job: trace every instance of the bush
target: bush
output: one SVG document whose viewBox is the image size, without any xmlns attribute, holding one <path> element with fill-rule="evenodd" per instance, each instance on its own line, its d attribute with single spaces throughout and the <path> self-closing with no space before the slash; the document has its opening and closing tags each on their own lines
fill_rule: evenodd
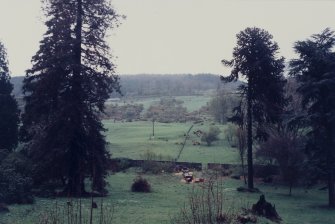
<svg viewBox="0 0 335 224">
<path fill-rule="evenodd" d="M 32 191 L 33 181 L 31 177 L 29 177 L 30 168 L 30 164 L 28 160 L 20 153 L 14 153 L 16 152 L 8 154 L 5 158 L 2 158 L 0 169 L 0 202 L 9 204 L 16 203 L 20 204 L 31 203 L 33 202 L 33 196 Z"/>
<path fill-rule="evenodd" d="M 0 201 L 9 204 L 17 203 L 20 204 L 33 203 L 33 198 L 32 191 L 33 182 L 31 178 L 23 175 L 17 172 L 13 169 L 4 169 L 0 166 Z"/>
<path fill-rule="evenodd" d="M 144 192 L 146 193 L 151 192 L 151 186 L 148 181 L 144 178 L 141 177 L 141 176 L 137 176 L 139 177 L 135 178 L 133 183 L 131 187 L 131 191 L 134 192 Z"/>
<path fill-rule="evenodd" d="M 114 223 L 114 213 L 115 211 L 114 206 L 109 203 L 104 202 L 102 197 L 100 203 L 94 202 L 96 206 L 95 208 L 93 204 L 91 206 L 86 204 L 80 199 L 72 199 L 68 201 L 64 202 L 57 201 L 54 205 L 47 208 L 43 208 L 39 215 L 37 224 L 81 224 L 83 223 L 88 224 L 92 219 L 92 223 L 109 224 Z"/>
<path fill-rule="evenodd" d="M 206 142 L 208 146 L 211 146 L 212 142 L 219 140 L 218 136 L 220 133 L 221 132 L 219 128 L 217 127 L 210 127 L 209 131 L 207 132 L 209 133 L 204 133 L 202 136 L 201 141 Z"/>
<path fill-rule="evenodd" d="M 304 163 L 306 156 L 303 150 L 304 145 L 304 141 L 303 136 L 299 129 L 293 129 L 287 124 L 282 124 L 282 126 L 276 127 L 268 127 L 266 130 L 269 136 L 266 142 L 261 143 L 256 154 L 258 157 L 267 159 L 268 160 L 274 160 L 278 164 L 280 173 L 282 178 L 289 186 L 289 195 L 291 195 L 293 185 L 297 184 L 305 174 Z"/>
<path fill-rule="evenodd" d="M 237 219 L 241 211 L 233 209 L 234 207 L 225 197 L 223 189 L 223 183 L 213 176 L 200 188 L 194 188 L 188 197 L 188 200 L 185 204 L 176 215 L 172 218 L 171 223 L 177 224 L 196 223 L 211 223 L 215 224 L 232 223 L 240 223 Z"/>
<path fill-rule="evenodd" d="M 131 161 L 130 159 L 126 158 L 115 158 L 110 160 L 110 164 L 109 169 L 113 171 L 113 172 L 117 172 L 124 171 L 131 167 L 132 166 Z"/>
</svg>

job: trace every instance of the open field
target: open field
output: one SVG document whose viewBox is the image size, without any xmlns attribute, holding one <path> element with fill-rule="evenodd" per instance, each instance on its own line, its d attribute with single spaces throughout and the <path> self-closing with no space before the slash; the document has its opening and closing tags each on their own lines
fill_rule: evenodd
<svg viewBox="0 0 335 224">
<path fill-rule="evenodd" d="M 168 157 L 176 158 L 182 146 L 181 144 L 184 140 L 185 136 L 184 135 L 193 124 L 191 123 L 163 123 L 155 122 L 155 138 L 150 140 L 150 135 L 152 135 L 152 122 L 116 122 L 104 120 L 105 128 L 109 130 L 105 133 L 107 137 L 107 141 L 111 143 L 110 147 L 113 158 L 124 157 L 134 159 L 141 159 L 141 154 L 144 154 L 148 150 Z M 222 131 L 220 135 L 220 140 L 213 143 L 213 145 L 209 147 L 204 143 L 200 145 L 193 145 L 191 140 L 201 142 L 200 138 L 193 134 L 193 131 L 199 130 L 208 131 L 210 124 L 206 122 L 204 125 L 198 124 L 194 124 L 189 139 L 188 139 L 181 155 L 179 161 L 209 163 L 209 162 L 218 163 L 238 163 L 238 156 L 237 149 L 229 146 L 224 136 L 224 131 L 228 126 L 215 124 Z"/>
<path fill-rule="evenodd" d="M 212 124 L 209 120 L 203 124 L 183 123 L 155 123 L 155 138 L 149 138 L 152 134 L 152 122 L 148 121 L 124 122 L 114 122 L 110 120 L 105 120 L 104 125 L 107 130 L 105 133 L 113 158 L 118 158 L 122 157 L 140 160 L 142 155 L 149 151 L 171 158 L 176 158 L 182 146 L 181 144 L 185 138 L 185 134 L 193 124 L 190 135 L 178 161 L 209 163 L 226 163 L 239 164 L 239 159 L 237 149 L 230 146 L 225 138 L 225 130 L 229 127 L 226 125 L 214 124 L 221 129 L 220 140 L 215 142 L 209 147 L 204 143 L 192 132 L 198 130 L 207 131 Z M 143 174 L 142 176 L 148 179 L 153 189 L 153 193 L 134 193 L 129 190 L 133 181 L 138 174 L 138 169 L 132 168 L 124 172 L 120 172 L 107 177 L 109 195 L 103 199 L 105 205 L 114 206 L 113 223 L 120 224 L 146 224 L 171 223 L 171 218 L 175 216 L 188 200 L 188 196 L 194 187 L 199 190 L 199 184 L 186 184 L 181 182 L 181 177 L 170 174 L 155 175 L 151 174 Z M 302 188 L 293 188 L 293 196 L 288 196 L 288 188 L 283 186 L 264 184 L 256 180 L 256 187 L 260 189 L 270 203 L 274 203 L 279 214 L 283 219 L 283 224 L 315 224 L 335 224 L 334 210 L 330 210 L 325 207 L 327 203 L 327 191 L 318 190 L 321 186 L 306 190 Z M 60 207 L 65 207 L 68 199 L 64 198 L 50 199 L 37 197 L 35 203 L 31 205 L 9 205 L 10 213 L 0 214 L 0 224 L 34 224 L 49 210 L 54 208 L 56 204 Z M 257 201 L 260 195 L 259 193 L 241 193 L 236 191 L 236 187 L 243 185 L 242 181 L 225 178 L 223 188 L 227 206 L 236 208 L 249 207 Z M 194 97 L 182 97 L 189 110 L 197 110 L 206 100 L 196 102 Z M 81 199 L 86 212 L 90 204 L 90 199 Z M 259 223 L 273 223 L 264 219 L 259 219 Z M 192 141 L 199 141 L 202 145 L 193 145 Z M 196 173 L 197 177 L 207 177 L 202 173 Z M 150 98 L 146 103 L 150 105 L 154 99 Z M 96 199 L 99 207 L 101 198 Z"/>
<path fill-rule="evenodd" d="M 105 205 L 110 204 L 115 206 L 113 223 L 146 224 L 171 223 L 171 217 L 178 213 L 180 207 L 187 203 L 187 198 L 193 187 L 197 188 L 201 185 L 195 184 L 186 184 L 180 182 L 181 177 L 173 174 L 155 175 L 143 175 L 151 184 L 153 189 L 153 193 L 134 193 L 130 191 L 130 187 L 133 180 L 137 174 L 133 168 L 130 171 L 117 173 L 108 177 L 110 195 L 104 199 Z M 274 203 L 279 214 L 283 219 L 283 223 L 288 224 L 295 224 L 299 223 L 304 224 L 314 223 L 323 224 L 331 224 L 335 222 L 334 211 L 322 207 L 326 202 L 326 191 L 322 191 L 315 189 L 304 190 L 304 189 L 293 189 L 293 196 L 287 196 L 288 190 L 286 187 L 278 187 L 262 184 L 256 185 L 265 195 L 267 200 Z M 3 224 L 32 224 L 40 217 L 42 213 L 56 204 L 61 205 L 66 203 L 67 199 L 45 199 L 37 198 L 35 204 L 31 205 L 15 205 L 9 206 L 10 213 L 0 215 L 0 223 Z M 237 208 L 244 206 L 249 207 L 258 200 L 260 194 L 256 193 L 240 193 L 236 191 L 236 187 L 241 186 L 243 182 L 229 178 L 224 180 L 224 185 L 225 205 Z M 84 207 L 88 207 L 89 199 L 83 199 Z M 272 223 L 263 219 L 258 223 Z M 99 205 L 100 199 L 96 199 Z"/>
</svg>

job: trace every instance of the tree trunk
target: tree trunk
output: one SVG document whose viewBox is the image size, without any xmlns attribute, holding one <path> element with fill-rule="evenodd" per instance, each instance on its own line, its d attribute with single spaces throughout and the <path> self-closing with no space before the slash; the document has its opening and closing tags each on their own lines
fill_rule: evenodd
<svg viewBox="0 0 335 224">
<path fill-rule="evenodd" d="M 250 85 L 251 85 L 250 81 L 250 77 L 248 82 L 247 101 L 247 143 L 248 149 L 247 153 L 248 171 L 248 187 L 249 189 L 253 189 L 254 188 L 253 177 L 253 163 L 252 144 L 253 144 L 252 139 L 252 102 L 251 89 Z"/>
<path fill-rule="evenodd" d="M 241 158 L 242 171 L 243 173 L 244 183 L 247 184 L 247 181 L 245 171 L 245 167 L 243 155 L 242 153 Z"/>
<path fill-rule="evenodd" d="M 326 146 L 327 148 L 327 161 L 328 179 L 328 193 L 329 203 L 329 207 L 335 208 L 335 186 L 334 167 L 333 165 L 334 161 L 334 153 L 332 152 L 333 142 L 332 136 L 333 132 L 332 133 L 333 128 L 331 126 L 327 125 L 328 136 L 328 140 L 330 144 Z"/>
<path fill-rule="evenodd" d="M 335 187 L 334 174 L 333 169 L 330 169 L 328 178 L 328 190 L 329 196 L 328 194 L 329 198 L 329 207 L 335 208 Z"/>
<path fill-rule="evenodd" d="M 77 14 L 75 30 L 74 55 L 74 62 L 72 82 L 71 97 L 71 112 L 72 112 L 70 116 L 73 127 L 80 127 L 82 122 L 81 115 L 81 106 L 82 102 L 81 91 L 81 56 L 82 50 L 81 46 L 82 42 L 82 19 L 83 13 L 82 4 L 82 0 L 77 0 Z M 66 188 L 69 196 L 73 196 L 77 197 L 81 196 L 85 193 L 84 182 L 84 178 L 82 166 L 82 150 L 80 144 L 73 143 L 70 147 L 71 153 L 70 159 L 71 161 L 69 169 L 69 178 L 68 183 Z M 74 132 L 72 138 L 75 138 L 79 136 L 77 130 L 71 130 Z M 72 139 L 72 141 L 76 142 L 76 139 Z"/>
</svg>

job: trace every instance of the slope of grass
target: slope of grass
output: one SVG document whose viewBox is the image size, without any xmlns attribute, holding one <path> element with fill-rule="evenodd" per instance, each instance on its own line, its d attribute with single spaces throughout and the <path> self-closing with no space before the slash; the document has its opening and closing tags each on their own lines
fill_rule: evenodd
<svg viewBox="0 0 335 224">
<path fill-rule="evenodd" d="M 192 125 L 192 123 L 167 123 L 169 124 L 155 122 L 155 138 L 149 138 L 152 134 L 152 122 L 144 122 L 114 123 L 110 121 L 104 121 L 105 128 L 109 130 L 105 133 L 110 144 L 110 149 L 113 157 L 124 157 L 134 159 L 140 159 L 142 154 L 143 154 L 148 150 L 160 154 L 174 158 L 177 156 L 182 146 L 181 143 L 186 139 L 184 135 Z M 209 162 L 224 163 L 238 163 L 238 159 L 237 150 L 230 147 L 224 139 L 224 131 L 227 127 L 224 125 L 217 125 L 222 131 L 220 137 L 220 141 L 214 142 L 212 146 L 208 147 L 203 143 L 200 145 L 193 145 L 191 141 L 196 141 L 201 142 L 200 138 L 193 134 L 193 131 L 199 130 L 206 131 L 209 129 L 210 124 L 203 124 L 205 125 L 196 124 L 193 128 L 180 157 L 179 161 L 209 163 Z"/>
</svg>

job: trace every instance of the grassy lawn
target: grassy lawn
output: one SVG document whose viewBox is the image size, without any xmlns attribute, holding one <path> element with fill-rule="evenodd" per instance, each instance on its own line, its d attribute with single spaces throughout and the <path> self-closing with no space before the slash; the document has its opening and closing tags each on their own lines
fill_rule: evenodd
<svg viewBox="0 0 335 224">
<path fill-rule="evenodd" d="M 152 175 L 148 174 L 142 175 L 151 182 L 153 193 L 134 193 L 130 191 L 131 184 L 137 175 L 136 169 L 132 168 L 126 172 L 121 172 L 107 177 L 109 194 L 104 200 L 104 205 L 113 205 L 115 209 L 113 223 L 120 224 L 146 224 L 171 223 L 171 217 L 177 214 L 181 207 L 188 202 L 188 196 L 194 187 L 199 189 L 199 184 L 186 184 L 181 182 L 181 177 L 173 174 Z M 188 131 L 193 123 L 155 123 L 155 138 L 150 138 L 152 131 L 152 122 L 116 122 L 105 120 L 104 125 L 107 130 L 105 133 L 113 158 L 122 157 L 138 159 L 148 150 L 164 156 L 175 158 L 181 149 L 181 144 L 185 138 L 184 134 Z M 279 214 L 283 219 L 283 224 L 315 224 L 335 224 L 335 211 L 326 208 L 327 200 L 327 191 L 321 191 L 316 188 L 306 190 L 301 188 L 294 188 L 292 196 L 288 196 L 288 188 L 284 186 L 275 186 L 261 183 L 256 180 L 256 185 L 266 197 L 269 202 L 274 203 Z M 192 132 L 198 130 L 207 131 L 212 124 L 208 123 L 202 124 L 194 124 L 193 128 L 182 152 L 179 161 L 207 163 L 211 162 L 220 163 L 239 163 L 237 149 L 229 146 L 223 134 L 229 126 L 214 124 L 221 129 L 220 140 L 209 147 L 203 143 L 193 146 L 192 141 L 202 141 Z M 9 205 L 10 213 L 0 213 L 0 224 L 34 224 L 48 210 L 56 206 L 64 206 L 69 199 L 63 198 L 53 199 L 37 198 L 33 205 Z M 228 208 L 232 206 L 236 208 L 248 207 L 257 202 L 260 193 L 241 193 L 234 190 L 243 184 L 242 181 L 226 178 L 224 184 L 225 204 Z M 188 108 L 197 109 L 207 100 L 196 102 L 191 97 L 188 102 L 188 97 L 182 97 Z M 90 199 L 83 199 L 84 210 L 87 215 Z M 259 223 L 272 223 L 260 218 Z M 206 178 L 205 174 L 197 173 L 198 177 L 202 176 Z M 100 199 L 96 199 L 99 207 Z"/>
<path fill-rule="evenodd" d="M 115 123 L 111 121 L 104 121 L 105 127 L 108 131 L 106 133 L 107 141 L 110 142 L 110 148 L 112 153 L 112 157 L 124 157 L 134 159 L 140 159 L 142 154 L 143 154 L 148 150 L 160 154 L 174 158 L 177 156 L 182 146 L 181 144 L 184 140 L 184 135 L 192 125 L 192 123 L 155 123 L 155 138 L 150 140 L 150 136 L 152 133 L 152 122 L 133 122 L 123 123 L 119 122 Z M 219 141 L 213 143 L 213 145 L 209 147 L 203 143 L 200 145 L 193 145 L 191 140 L 201 142 L 200 138 L 193 134 L 193 131 L 200 130 L 207 131 L 210 125 L 211 124 L 203 124 L 205 125 L 196 124 L 193 128 L 181 155 L 179 161 L 209 163 L 209 162 L 224 163 L 238 163 L 238 156 L 236 148 L 231 148 L 224 139 L 224 131 L 227 127 L 224 125 L 217 125 L 222 132 Z"/>
<path fill-rule="evenodd" d="M 113 204 L 115 207 L 113 223 L 146 224 L 170 223 L 171 217 L 178 213 L 180 207 L 187 203 L 187 198 L 193 187 L 198 188 L 198 184 L 186 184 L 180 182 L 181 177 L 172 174 L 156 175 L 144 175 L 152 185 L 153 193 L 134 193 L 130 191 L 130 187 L 133 180 L 137 175 L 135 171 L 131 170 L 123 173 L 117 173 L 108 177 L 110 195 L 104 199 L 104 204 Z M 277 187 L 269 185 L 259 184 L 256 186 L 265 194 L 266 198 L 269 202 L 274 203 L 279 214 L 283 219 L 283 223 L 292 224 L 300 223 L 303 224 L 315 223 L 322 224 L 329 224 L 334 223 L 335 219 L 334 215 L 335 211 L 321 207 L 326 204 L 327 192 L 314 189 L 309 189 L 307 192 L 303 189 L 294 189 L 293 196 L 287 196 L 288 191 L 287 187 Z M 9 207 L 10 213 L 0 215 L 0 223 L 17 224 L 25 223 L 29 224 L 34 222 L 48 208 L 55 206 L 56 201 L 60 205 L 65 204 L 66 199 L 42 199 L 38 198 L 35 204 L 31 205 L 13 205 Z M 225 205 L 239 208 L 243 206 L 249 207 L 258 200 L 260 194 L 240 193 L 234 190 L 235 188 L 242 185 L 241 181 L 230 179 L 224 179 Z M 83 200 L 84 207 L 88 207 L 89 199 Z M 272 223 L 266 220 L 261 219 L 259 223 Z M 96 199 L 99 205 L 99 199 Z"/>
</svg>

